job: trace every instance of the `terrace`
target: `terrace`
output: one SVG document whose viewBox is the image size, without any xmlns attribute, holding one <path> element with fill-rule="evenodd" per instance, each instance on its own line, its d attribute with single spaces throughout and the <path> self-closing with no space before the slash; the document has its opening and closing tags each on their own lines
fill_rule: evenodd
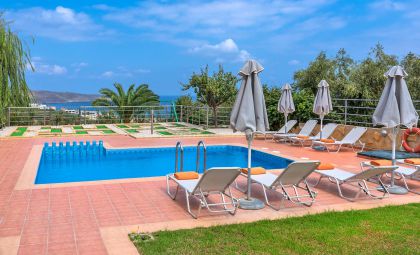
<svg viewBox="0 0 420 255">
<path fill-rule="evenodd" d="M 198 140 L 204 140 L 207 145 L 228 144 L 246 146 L 246 141 L 242 136 L 216 135 L 209 137 L 193 137 L 143 138 L 139 140 L 127 135 L 120 135 L 83 137 L 74 134 L 64 137 L 0 138 L 0 159 L 2 163 L 0 167 L 1 182 L 0 189 L 0 245 L 2 254 L 39 254 L 48 252 L 48 254 L 138 254 L 127 235 L 134 231 L 149 232 L 250 222 L 266 219 L 275 219 L 331 211 L 344 211 L 354 209 L 365 209 L 390 205 L 395 205 L 420 202 L 419 196 L 412 193 L 404 195 L 391 195 L 389 199 L 377 200 L 362 199 L 355 202 L 349 202 L 337 196 L 336 185 L 325 181 L 315 188 L 318 193 L 315 205 L 308 208 L 284 202 L 285 209 L 275 211 L 268 207 L 257 211 L 238 210 L 237 215 L 213 214 L 204 211 L 198 220 L 192 218 L 186 211 L 182 196 L 174 202 L 166 193 L 165 179 L 161 177 L 141 178 L 39 185 L 34 184 L 34 175 L 28 174 L 28 169 L 33 169 L 39 159 L 31 157 L 35 149 L 47 142 L 74 141 L 101 140 L 111 148 L 138 147 L 174 146 L 179 139 L 186 145 L 195 145 Z M 349 149 L 337 154 L 332 154 L 275 142 L 271 140 L 256 139 L 254 143 L 254 149 L 295 160 L 312 159 L 334 163 L 343 169 L 353 172 L 360 172 L 360 162 L 365 161 Z M 256 187 L 253 191 L 253 196 L 263 200 L 261 189 Z M 409 184 L 418 188 L 418 181 L 409 181 Z M 243 194 L 235 190 L 234 195 L 243 198 Z M 317 177 L 314 173 L 310 178 L 311 183 Z M 351 193 L 352 189 L 345 189 L 344 192 Z"/>
</svg>

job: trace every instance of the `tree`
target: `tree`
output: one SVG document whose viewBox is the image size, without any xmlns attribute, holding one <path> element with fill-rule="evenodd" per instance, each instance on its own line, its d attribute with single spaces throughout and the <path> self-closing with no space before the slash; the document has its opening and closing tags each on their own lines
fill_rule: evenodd
<svg viewBox="0 0 420 255">
<path fill-rule="evenodd" d="M 199 74 L 193 73 L 188 83 L 182 84 L 184 92 L 186 90 L 193 89 L 196 95 L 197 101 L 208 106 L 212 109 L 213 114 L 214 124 L 217 128 L 218 122 L 218 107 L 228 103 L 233 103 L 237 91 L 236 86 L 238 80 L 235 75 L 230 72 L 224 72 L 222 65 L 219 65 L 219 68 L 217 72 L 214 72 L 212 76 L 209 76 L 209 70 L 208 66 L 201 70 Z"/>
<path fill-rule="evenodd" d="M 323 78 L 329 82 L 335 79 L 334 72 L 334 61 L 329 59 L 326 55 L 326 53 L 321 51 L 314 61 L 310 62 L 308 68 L 295 72 L 294 77 L 294 83 L 295 87 L 299 90 L 308 89 L 314 93 L 316 93 L 318 84 Z"/>
<path fill-rule="evenodd" d="M 28 49 L 24 48 L 21 41 L 18 36 L 11 31 L 9 25 L 0 15 L 0 127 L 5 124 L 6 114 L 4 110 L 11 106 L 29 106 L 32 99 L 32 97 L 25 78 L 25 72 L 28 66 L 33 70 L 33 68 L 30 62 L 30 54 Z"/>
<path fill-rule="evenodd" d="M 405 69 L 408 74 L 406 78 L 407 85 L 410 91 L 411 96 L 413 100 L 420 100 L 420 56 L 414 53 L 410 52 L 404 57 L 404 58 L 401 62 L 401 64 Z"/>
<path fill-rule="evenodd" d="M 278 130 L 280 127 L 283 122 L 284 124 L 284 119 L 283 114 L 279 113 L 278 110 L 278 102 L 280 98 L 281 94 L 281 88 L 276 86 L 270 87 L 266 84 L 264 84 L 263 87 L 263 91 L 266 105 L 267 113 L 271 130 Z"/>
<path fill-rule="evenodd" d="M 194 103 L 192 97 L 188 95 L 184 96 L 181 96 L 176 99 L 175 104 L 176 105 L 188 106 L 192 106 Z"/>
<path fill-rule="evenodd" d="M 127 91 L 125 92 L 121 84 L 115 82 L 114 85 L 116 92 L 112 90 L 107 88 L 103 88 L 99 91 L 102 96 L 92 102 L 92 105 L 97 106 L 117 106 L 116 112 L 120 118 L 125 123 L 129 123 L 131 120 L 135 111 L 135 106 L 152 105 L 159 103 L 159 97 L 151 90 L 147 84 L 141 84 L 136 89 L 135 84 L 130 85 Z"/>
</svg>

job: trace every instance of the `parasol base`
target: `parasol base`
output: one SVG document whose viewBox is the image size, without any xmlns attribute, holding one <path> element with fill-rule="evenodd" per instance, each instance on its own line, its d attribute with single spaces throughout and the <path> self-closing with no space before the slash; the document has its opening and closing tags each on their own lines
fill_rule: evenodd
<svg viewBox="0 0 420 255">
<path fill-rule="evenodd" d="M 395 185 L 387 185 L 387 189 L 390 194 L 395 194 L 400 195 L 407 194 L 408 192 L 408 190 L 402 187 Z M 377 190 L 379 191 L 383 191 L 383 188 L 379 186 L 378 188 L 377 186 Z"/>
<path fill-rule="evenodd" d="M 265 205 L 261 200 L 254 198 L 246 199 L 248 198 L 243 198 L 239 199 L 239 208 L 246 210 L 257 210 L 262 209 L 266 206 Z"/>
</svg>

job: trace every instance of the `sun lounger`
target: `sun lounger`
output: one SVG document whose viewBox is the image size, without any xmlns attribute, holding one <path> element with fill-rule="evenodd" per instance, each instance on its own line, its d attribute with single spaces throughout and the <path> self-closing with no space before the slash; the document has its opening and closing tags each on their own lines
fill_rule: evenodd
<svg viewBox="0 0 420 255">
<path fill-rule="evenodd" d="M 319 140 L 320 140 L 321 134 L 321 132 L 318 133 L 318 134 L 314 136 L 300 137 L 299 136 L 293 137 L 290 138 L 291 142 L 295 144 L 300 144 L 302 147 L 308 144 L 312 144 L 314 141 Z M 337 127 L 338 125 L 335 123 L 327 123 L 323 128 L 322 133 L 322 137 L 325 138 L 329 138 L 333 133 Z"/>
<path fill-rule="evenodd" d="M 272 135 L 274 139 L 274 135 L 277 134 L 285 134 L 289 132 L 297 123 L 297 121 L 295 120 L 289 120 L 287 123 L 287 125 L 283 125 L 278 131 L 267 131 L 263 132 L 259 131 L 256 131 L 255 134 L 263 134 L 265 139 L 266 139 L 267 135 Z"/>
<path fill-rule="evenodd" d="M 310 136 L 317 123 L 317 120 L 308 120 L 304 125 L 298 134 L 291 133 L 285 134 L 274 134 L 273 137 L 276 140 L 287 140 L 293 137 L 300 136 Z"/>
<path fill-rule="evenodd" d="M 367 185 L 367 181 L 372 178 L 379 177 L 384 174 L 389 173 L 398 168 L 394 166 L 388 166 L 386 167 L 372 167 L 356 174 L 337 168 L 330 170 L 315 170 L 316 173 L 320 174 L 320 179 L 313 185 L 315 186 L 319 184 L 322 178 L 328 178 L 332 182 L 336 184 L 340 197 L 341 197 L 350 201 L 354 201 L 358 197 L 361 192 L 363 192 L 370 197 L 374 199 L 381 199 L 389 196 L 389 193 L 386 187 L 383 183 L 380 178 L 377 178 L 378 182 L 383 190 L 383 196 L 378 196 L 371 193 L 372 190 L 378 190 L 376 189 L 370 189 Z M 356 195 L 356 196 L 352 198 L 344 196 L 340 187 L 345 184 L 347 184 L 359 188 L 359 190 Z M 353 185 L 356 183 L 358 185 Z"/>
<path fill-rule="evenodd" d="M 267 205 L 276 210 L 280 210 L 281 206 L 277 207 L 270 203 L 267 194 L 267 190 L 273 191 L 282 196 L 286 199 L 294 203 L 310 206 L 315 202 L 316 192 L 312 191 L 307 182 L 306 179 L 317 167 L 320 164 L 319 161 L 306 161 L 302 162 L 294 162 L 288 165 L 288 167 L 282 170 L 279 175 L 268 173 L 251 175 L 251 179 L 252 183 L 260 184 L 263 190 L 265 201 Z M 299 190 L 304 191 L 306 194 L 299 194 Z M 241 174 L 246 177 L 248 175 Z M 290 191 L 293 191 L 292 195 Z"/>
<path fill-rule="evenodd" d="M 397 164 L 401 164 L 396 166 L 398 168 L 394 171 L 395 175 L 395 179 L 398 180 L 402 180 L 403 183 L 405 188 L 409 191 L 416 194 L 420 194 L 420 191 L 416 191 L 412 189 L 408 186 L 407 179 L 407 178 L 410 179 L 419 181 L 420 179 L 420 165 L 416 165 L 407 163 L 404 162 L 404 159 L 400 160 L 397 160 Z M 378 166 L 374 166 L 369 162 L 362 162 L 361 164 L 361 168 L 368 167 L 376 167 Z"/>
<path fill-rule="evenodd" d="M 365 144 L 360 141 L 360 139 L 367 130 L 367 128 L 365 127 L 355 127 L 340 141 L 334 140 L 336 139 L 331 139 L 332 141 L 331 142 L 327 141 L 328 142 L 322 141 L 314 141 L 312 145 L 312 149 L 316 146 L 321 146 L 327 149 L 328 152 L 330 152 L 332 147 L 336 147 L 336 151 L 334 152 L 338 152 L 340 151 L 342 146 L 344 145 L 348 145 L 353 149 L 351 150 L 355 151 L 354 147 L 358 141 L 359 143 L 362 147 L 360 151 L 363 151 Z"/>
<path fill-rule="evenodd" d="M 240 168 L 230 168 L 228 167 L 224 168 L 214 168 L 208 169 L 199 179 L 181 180 L 176 179 L 174 174 L 167 174 L 167 194 L 175 201 L 179 188 L 184 189 L 188 212 L 193 218 L 197 218 L 200 214 L 201 208 L 206 207 L 211 212 L 227 212 L 233 215 L 236 213 L 238 204 L 237 199 L 234 198 L 231 193 L 230 186 L 240 173 Z M 199 200 L 198 211 L 196 214 L 192 212 L 190 205 L 190 197 L 194 197 Z M 208 198 L 211 194 L 219 194 L 222 202 L 216 203 L 209 203 Z M 170 181 L 176 182 L 177 187 L 174 195 L 170 191 Z M 226 199 L 227 196 L 228 202 Z"/>
</svg>

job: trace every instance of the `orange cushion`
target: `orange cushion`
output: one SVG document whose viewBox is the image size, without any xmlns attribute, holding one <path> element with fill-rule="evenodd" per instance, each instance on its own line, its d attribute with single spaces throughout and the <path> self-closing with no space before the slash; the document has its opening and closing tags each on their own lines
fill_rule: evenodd
<svg viewBox="0 0 420 255">
<path fill-rule="evenodd" d="M 189 172 L 178 172 L 174 174 L 174 177 L 179 180 L 186 180 L 197 179 L 199 178 L 199 174 L 196 172 L 191 171 Z"/>
<path fill-rule="evenodd" d="M 301 135 L 297 135 L 297 138 L 304 139 L 304 140 L 309 139 L 309 136 Z"/>
<path fill-rule="evenodd" d="M 420 165 L 420 158 L 408 158 L 404 160 L 404 162 L 409 164 Z"/>
<path fill-rule="evenodd" d="M 325 163 L 321 162 L 319 166 L 318 165 L 317 170 L 330 170 L 335 169 L 335 165 L 334 165 L 330 163 Z"/>
<path fill-rule="evenodd" d="M 369 162 L 371 163 L 370 164 L 374 166 L 391 166 L 393 165 L 391 160 L 373 160 Z"/>
<path fill-rule="evenodd" d="M 320 139 L 321 142 L 328 143 L 332 143 L 336 142 L 332 139 L 328 139 L 322 138 L 324 139 Z"/>
<path fill-rule="evenodd" d="M 266 172 L 266 170 L 264 168 L 260 167 L 255 167 L 251 168 L 251 175 L 265 174 Z M 243 168 L 241 169 L 242 173 L 247 174 L 248 174 L 248 168 Z"/>
</svg>

